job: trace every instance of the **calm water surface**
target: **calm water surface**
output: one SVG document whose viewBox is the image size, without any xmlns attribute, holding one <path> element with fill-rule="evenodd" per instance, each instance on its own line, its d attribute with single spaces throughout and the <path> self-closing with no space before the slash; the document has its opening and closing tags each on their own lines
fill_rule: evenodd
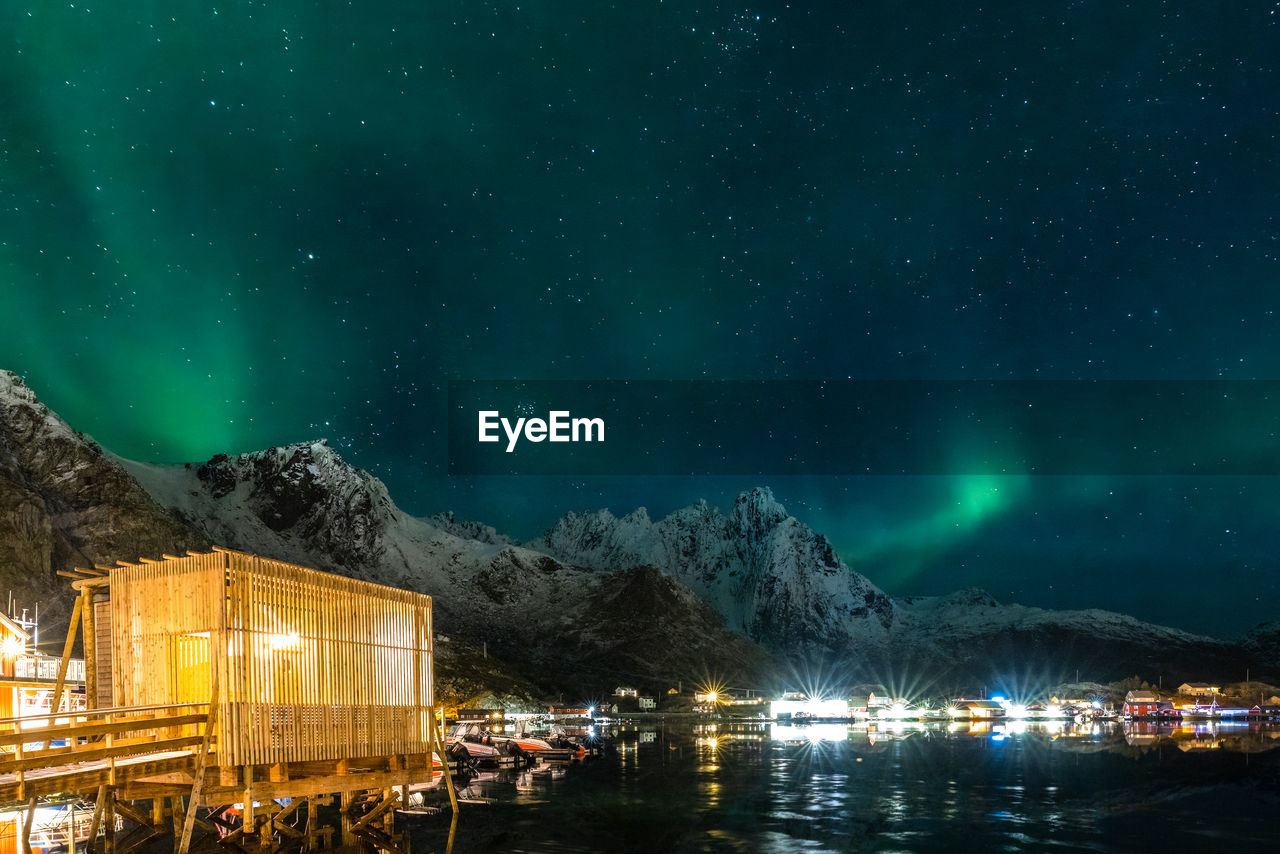
<svg viewBox="0 0 1280 854">
<path fill-rule="evenodd" d="M 478 803 L 463 805 L 454 840 L 453 852 L 677 852 L 1018 851 L 1280 850 L 1280 749 L 1280 727 L 1255 724 L 1145 725 L 993 724 L 790 727 L 722 722 L 713 727 L 676 724 L 614 728 L 611 749 L 604 757 L 564 766 L 481 772 L 461 792 Z M 448 816 L 402 818 L 415 854 L 448 848 Z"/>
</svg>

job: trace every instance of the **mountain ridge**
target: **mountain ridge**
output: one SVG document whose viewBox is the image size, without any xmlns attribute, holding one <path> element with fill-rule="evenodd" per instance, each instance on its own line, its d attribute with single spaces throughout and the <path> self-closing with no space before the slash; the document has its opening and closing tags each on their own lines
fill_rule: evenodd
<svg viewBox="0 0 1280 854">
<path fill-rule="evenodd" d="M 588 688 L 585 665 L 658 688 L 666 681 L 711 672 L 744 674 L 768 670 L 778 658 L 824 659 L 852 669 L 900 669 L 902 661 L 940 674 L 957 665 L 972 675 L 1020 661 L 1053 672 L 1083 665 L 1126 677 L 1125 669 L 1191 678 L 1240 664 L 1247 655 L 1277 663 L 1273 634 L 1263 632 L 1247 648 L 1099 610 L 1057 611 L 998 603 L 985 592 L 960 591 L 941 597 L 895 599 L 842 562 L 826 538 L 789 514 L 767 486 L 745 491 L 726 512 L 701 501 L 654 521 L 643 507 L 618 518 L 608 510 L 566 514 L 536 539 L 521 545 L 487 525 L 444 514 L 416 518 L 399 509 L 380 480 L 346 461 L 322 439 L 232 456 L 220 454 L 203 463 L 156 465 L 115 458 L 49 412 L 13 373 L 0 376 L 0 527 L 13 544 L 9 564 L 47 597 L 68 600 L 52 573 L 74 562 L 107 562 L 218 544 L 434 595 L 441 629 L 529 668 L 531 684 Z M 581 678 L 539 673 L 558 658 L 583 670 Z"/>
</svg>

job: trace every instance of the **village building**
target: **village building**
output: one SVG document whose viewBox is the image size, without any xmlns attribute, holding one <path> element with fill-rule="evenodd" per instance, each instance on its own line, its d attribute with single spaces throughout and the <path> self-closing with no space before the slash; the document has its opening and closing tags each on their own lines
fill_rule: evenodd
<svg viewBox="0 0 1280 854">
<path fill-rule="evenodd" d="M 1147 691 L 1132 690 L 1127 693 L 1122 709 L 1122 715 L 1130 717 L 1140 717 L 1155 716 L 1159 714 L 1159 700 L 1153 692 Z"/>
<path fill-rule="evenodd" d="M 988 700 L 961 700 L 956 705 L 966 710 L 970 719 L 985 720 L 1005 717 L 1007 712 L 1004 706 L 996 702 Z"/>
</svg>

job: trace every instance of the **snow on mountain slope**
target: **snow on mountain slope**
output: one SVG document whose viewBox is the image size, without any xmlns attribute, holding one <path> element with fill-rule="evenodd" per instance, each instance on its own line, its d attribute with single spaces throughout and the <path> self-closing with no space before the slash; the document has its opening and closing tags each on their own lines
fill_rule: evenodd
<svg viewBox="0 0 1280 854">
<path fill-rule="evenodd" d="M 456 520 L 449 514 L 431 519 L 415 518 L 398 509 L 379 480 L 343 460 L 322 440 L 231 457 L 220 455 L 203 465 L 156 466 L 120 460 L 160 503 L 219 544 L 432 595 L 439 629 L 505 653 L 511 660 L 541 669 L 561 688 L 586 675 L 574 658 L 592 661 L 592 672 L 616 670 L 615 676 L 665 688 L 665 674 L 691 675 L 707 661 L 726 673 L 764 664 L 764 654 L 744 639 L 728 634 L 718 617 L 675 579 L 655 581 L 640 570 L 604 574 L 559 561 L 541 552 L 513 545 L 488 526 Z M 615 618 L 620 590 L 636 591 L 667 604 L 660 625 L 644 633 Z"/>
<path fill-rule="evenodd" d="M 1011 665 L 1065 675 L 1077 668 L 1116 679 L 1137 672 L 1195 677 L 1241 666 L 1241 649 L 1217 640 L 1102 610 L 1056 611 L 998 602 L 982 591 L 967 590 L 940 597 L 893 600 L 837 558 L 826 539 L 789 515 L 767 489 L 760 488 L 741 494 L 727 515 L 701 501 L 654 523 L 642 508 L 618 519 L 607 511 L 567 515 L 531 545 L 569 562 L 605 570 L 640 563 L 653 565 L 688 585 L 724 615 L 730 627 L 779 652 L 835 652 L 854 666 L 900 668 L 907 661 L 913 669 L 944 675 L 952 666 L 983 678 Z"/>
<path fill-rule="evenodd" d="M 530 546 L 574 564 L 610 569 L 639 565 L 654 565 L 686 584 L 722 614 L 730 627 L 772 648 L 795 650 L 852 650 L 883 647 L 894 620 L 894 607 L 889 597 L 838 559 L 827 540 L 787 513 L 768 488 L 758 488 L 739 495 L 728 515 L 704 502 L 678 510 L 655 524 L 643 508 L 618 519 L 605 509 L 595 513 L 567 515 Z"/>
<path fill-rule="evenodd" d="M 1097 609 L 1063 611 L 1000 603 L 982 590 L 969 589 L 938 597 L 918 597 L 896 600 L 898 619 L 890 642 L 924 661 L 949 661 L 971 672 L 987 669 L 993 677 L 1012 668 L 1025 672 L 1052 673 L 1059 679 L 1069 679 L 1076 668 L 1085 671 L 1091 678 L 1118 679 L 1140 672 L 1181 679 L 1198 679 L 1226 668 L 1235 670 L 1242 659 L 1239 649 L 1220 640 L 1146 622 L 1126 615 Z"/>
<path fill-rule="evenodd" d="M 206 542 L 170 516 L 92 440 L 76 432 L 39 401 L 18 375 L 0 370 L 0 582 L 13 592 L 19 607 L 40 608 L 47 625 L 56 625 L 74 594 L 67 582 L 54 576 L 57 569 L 135 559 L 140 554 L 156 554 L 206 546 Z"/>
</svg>

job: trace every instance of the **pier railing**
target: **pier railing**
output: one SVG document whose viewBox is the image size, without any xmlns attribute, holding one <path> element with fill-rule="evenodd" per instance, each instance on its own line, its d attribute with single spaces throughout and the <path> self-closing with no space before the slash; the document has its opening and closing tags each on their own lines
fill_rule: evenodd
<svg viewBox="0 0 1280 854">
<path fill-rule="evenodd" d="M 0 804 L 22 802 L 30 798 L 63 791 L 82 790 L 98 785 L 118 785 L 136 777 L 179 769 L 192 762 L 207 737 L 208 703 L 174 704 L 98 709 L 0 719 Z"/>
</svg>

